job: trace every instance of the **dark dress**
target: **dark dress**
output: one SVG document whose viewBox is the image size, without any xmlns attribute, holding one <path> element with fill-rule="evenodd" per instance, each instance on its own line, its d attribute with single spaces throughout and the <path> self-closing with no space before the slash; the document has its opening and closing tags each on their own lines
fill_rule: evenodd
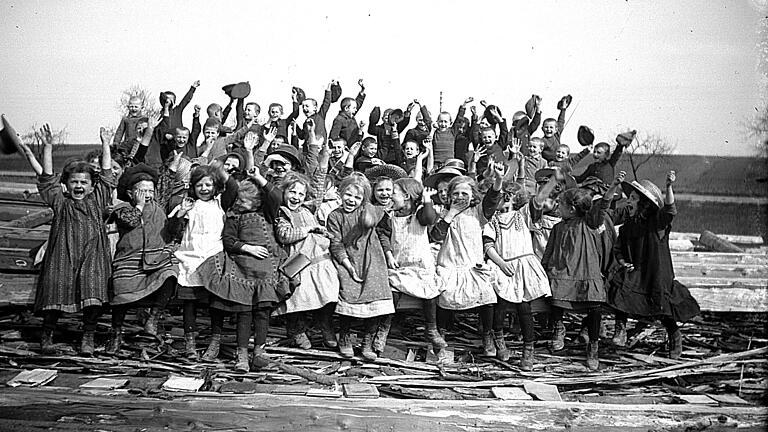
<svg viewBox="0 0 768 432">
<path fill-rule="evenodd" d="M 617 260 L 623 260 L 634 265 L 635 269 L 631 272 L 621 271 L 614 276 L 609 289 L 609 304 L 618 310 L 632 315 L 657 318 L 670 317 L 679 322 L 684 322 L 699 314 L 699 306 L 686 287 L 675 280 L 673 266 L 669 246 L 669 234 L 671 230 L 671 222 L 676 214 L 676 206 L 670 203 L 645 220 L 630 219 L 619 228 L 619 235 L 614 250 Z"/>
</svg>

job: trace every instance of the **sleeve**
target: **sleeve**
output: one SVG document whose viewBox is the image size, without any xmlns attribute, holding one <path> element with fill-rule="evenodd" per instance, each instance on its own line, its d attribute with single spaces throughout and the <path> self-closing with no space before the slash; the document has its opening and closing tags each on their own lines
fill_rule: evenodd
<svg viewBox="0 0 768 432">
<path fill-rule="evenodd" d="M 486 220 L 489 220 L 495 213 L 499 203 L 501 196 L 500 191 L 497 191 L 492 188 L 487 191 L 487 192 L 482 201 L 482 213 Z"/>
<path fill-rule="evenodd" d="M 563 223 L 559 223 L 554 226 L 551 233 L 541 260 L 542 266 L 545 271 L 549 271 L 550 264 L 550 260 L 554 251 L 556 240 L 555 239 L 559 238 L 558 232 L 562 224 Z"/>
<path fill-rule="evenodd" d="M 282 244 L 289 245 L 304 239 L 308 236 L 309 227 L 294 227 L 286 214 L 281 210 L 278 219 L 277 219 L 275 232 L 277 241 Z"/>
<path fill-rule="evenodd" d="M 225 185 L 225 187 L 220 196 L 222 209 L 226 212 L 234 203 L 237 197 L 239 187 L 237 182 L 234 177 L 230 176 Z"/>
<path fill-rule="evenodd" d="M 607 201 L 600 199 L 593 202 L 592 206 L 586 216 L 586 221 L 589 227 L 593 229 L 596 229 L 602 225 L 603 221 L 606 216 Z"/>
<path fill-rule="evenodd" d="M 39 176 L 37 186 L 39 194 L 42 200 L 55 211 L 59 208 L 64 199 L 61 184 L 58 180 L 58 176 L 43 174 Z"/>
<path fill-rule="evenodd" d="M 137 147 L 133 157 L 134 162 L 137 163 L 141 163 L 145 161 L 145 157 L 148 149 L 150 147 L 147 145 L 142 145 L 141 143 L 137 143 L 136 147 Z"/>
<path fill-rule="evenodd" d="M 282 191 L 269 181 L 264 187 L 264 209 L 265 217 L 270 223 L 274 223 L 274 222 L 278 216 L 280 207 L 282 204 Z"/>
<path fill-rule="evenodd" d="M 113 213 L 114 220 L 120 230 L 127 231 L 136 228 L 142 224 L 142 211 L 132 206 L 125 205 L 116 209 Z"/>
<path fill-rule="evenodd" d="M 186 145 L 187 151 L 185 152 L 190 158 L 194 158 L 198 157 L 198 143 L 200 134 L 202 129 L 200 121 L 198 116 L 193 116 L 192 126 L 189 139 Z"/>
<path fill-rule="evenodd" d="M 240 128 L 244 127 L 245 123 L 244 116 L 244 99 L 237 99 L 236 106 L 236 129 L 240 129 Z"/>
<path fill-rule="evenodd" d="M 335 140 L 339 139 L 342 125 L 343 124 L 343 120 L 340 115 L 338 115 L 334 118 L 331 129 L 329 133 L 329 139 L 334 140 Z"/>
<path fill-rule="evenodd" d="M 126 124 L 126 119 L 127 118 L 123 117 L 120 122 L 115 132 L 113 139 L 113 145 L 117 145 L 121 143 L 124 135 L 125 135 L 127 131 Z"/>
<path fill-rule="evenodd" d="M 427 133 L 430 133 L 432 129 L 432 120 L 429 112 L 426 106 L 421 106 L 420 109 L 422 115 L 427 127 Z"/>
<path fill-rule="evenodd" d="M 508 140 L 508 135 L 509 131 L 507 127 L 506 122 L 503 118 L 502 121 L 499 125 L 500 125 L 500 131 L 499 135 L 498 142 L 503 151 L 507 148 Z"/>
<path fill-rule="evenodd" d="M 483 250 L 486 256 L 489 249 L 495 246 L 497 236 L 495 219 L 493 219 L 482 228 L 482 232 Z"/>
<path fill-rule="evenodd" d="M 564 129 L 565 123 L 566 110 L 564 109 L 560 111 L 557 120 L 556 125 L 556 129 L 558 136 L 562 133 Z"/>
<path fill-rule="evenodd" d="M 191 101 L 196 89 L 194 86 L 190 86 L 189 90 L 186 93 L 180 102 L 177 106 L 181 113 L 185 108 Z"/>
<path fill-rule="evenodd" d="M 293 102 L 292 105 L 292 110 L 288 117 L 286 119 L 286 124 L 289 124 L 299 117 L 299 105 L 297 102 Z"/>
<path fill-rule="evenodd" d="M 408 111 L 405 111 L 403 119 L 399 122 L 397 124 L 397 129 L 398 133 L 401 133 L 406 129 L 410 122 L 411 117 Z"/>
<path fill-rule="evenodd" d="M 444 241 L 447 237 L 448 231 L 451 225 L 444 220 L 445 219 L 440 219 L 433 227 L 430 232 L 430 239 L 436 242 L 440 242 Z"/>
<path fill-rule="evenodd" d="M 584 148 L 582 151 L 576 154 L 570 156 L 568 160 L 571 165 L 571 166 L 575 166 L 577 164 L 585 157 L 590 154 L 590 150 L 588 148 Z"/>
<path fill-rule="evenodd" d="M 326 163 L 325 167 L 318 165 L 316 169 L 311 172 L 311 181 L 310 186 L 313 199 L 313 208 L 317 209 L 322 202 L 325 191 L 325 182 L 328 175 L 328 167 Z"/>
<path fill-rule="evenodd" d="M 585 170 L 585 171 L 580 174 L 574 176 L 574 180 L 575 179 L 577 183 L 581 183 L 587 178 L 590 176 L 594 175 L 595 166 L 594 164 L 590 164 Z"/>
<path fill-rule="evenodd" d="M 619 160 L 620 159 L 624 149 L 624 145 L 617 144 L 617 145 L 614 151 L 611 155 L 609 159 L 609 164 L 614 168 L 616 164 Z"/>
<path fill-rule="evenodd" d="M 419 222 L 422 226 L 430 226 L 434 224 L 437 220 L 437 214 L 432 203 L 428 203 L 419 207 L 416 212 L 416 217 Z"/>
<path fill-rule="evenodd" d="M 222 232 L 222 241 L 224 250 L 229 253 L 243 253 L 242 247 L 247 244 L 241 241 L 240 241 L 238 233 L 239 218 L 236 216 L 228 216 L 225 222 Z"/>
<path fill-rule="evenodd" d="M 380 107 L 376 106 L 371 112 L 368 119 L 369 121 L 367 130 L 368 134 L 375 136 L 378 134 L 379 127 L 378 124 L 381 115 L 380 111 Z"/>
<path fill-rule="evenodd" d="M 543 205 L 540 207 L 536 205 L 535 197 L 531 197 L 527 206 L 528 210 L 528 215 L 530 219 L 531 225 L 538 222 L 542 219 L 543 213 Z M 529 227 L 530 229 L 530 224 Z"/>
<path fill-rule="evenodd" d="M 392 252 L 391 236 L 392 234 L 392 223 L 389 214 L 385 213 L 381 219 L 378 223 L 375 228 L 376 233 L 378 236 L 384 252 Z"/>
<path fill-rule="evenodd" d="M 676 203 L 666 204 L 659 210 L 658 215 L 658 225 L 659 229 L 666 229 L 670 226 L 672 221 L 677 214 Z"/>
<path fill-rule="evenodd" d="M 331 92 L 330 90 L 326 90 L 324 94 L 324 96 L 322 104 L 318 112 L 324 120 L 326 116 L 331 104 Z"/>
<path fill-rule="evenodd" d="M 463 117 L 464 117 L 466 111 L 466 107 L 464 105 L 460 105 L 458 110 L 457 113 L 456 117 L 453 122 L 452 127 L 453 130 L 455 135 L 458 135 L 458 130 L 460 122 L 458 120 Z"/>
<path fill-rule="evenodd" d="M 366 96 L 363 90 L 361 90 L 356 97 L 357 110 L 359 111 L 362 107 L 365 100 Z"/>
<path fill-rule="evenodd" d="M 95 194 L 99 207 L 105 209 L 112 204 L 112 192 L 116 187 L 116 179 L 112 169 L 102 169 L 99 174 L 99 182 L 95 185 L 93 193 Z"/>
<path fill-rule="evenodd" d="M 613 253 L 615 258 L 618 263 L 622 264 L 628 262 L 633 263 L 629 256 L 625 254 L 626 248 L 626 236 L 624 233 L 624 228 L 620 226 L 618 235 L 613 247 Z"/>
<path fill-rule="evenodd" d="M 326 223 L 328 233 L 331 238 L 329 250 L 336 261 L 340 263 L 349 258 L 348 257 L 343 241 L 343 236 L 341 224 L 343 215 L 339 211 L 335 210 L 328 215 Z"/>
<path fill-rule="evenodd" d="M 534 116 L 531 120 L 528 126 L 528 130 L 529 134 L 533 134 L 538 128 L 541 122 L 541 112 L 537 111 L 534 115 Z"/>
</svg>

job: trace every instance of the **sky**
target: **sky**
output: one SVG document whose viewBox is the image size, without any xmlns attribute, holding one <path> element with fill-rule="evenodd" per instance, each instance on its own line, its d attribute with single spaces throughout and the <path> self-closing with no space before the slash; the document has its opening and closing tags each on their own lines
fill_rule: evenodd
<svg viewBox="0 0 768 432">
<path fill-rule="evenodd" d="M 768 14 L 767 0 L 643 2 L 630 0 L 521 2 L 515 1 L 292 1 L 112 1 L 0 0 L 0 51 L 3 55 L 0 85 L 0 110 L 20 132 L 45 122 L 67 130 L 69 143 L 97 143 L 99 126 L 116 126 L 120 119 L 119 102 L 121 91 L 137 84 L 155 93 L 172 89 L 180 98 L 195 79 L 202 83 L 184 117 L 189 125 L 193 104 L 227 103 L 221 85 L 248 80 L 253 90 L 248 100 L 259 101 L 263 112 L 272 101 L 290 107 L 290 86 L 302 87 L 309 97 L 320 99 L 330 79 L 340 80 L 346 97 L 356 95 L 358 78 L 363 78 L 368 96 L 357 118 L 366 120 L 373 106 L 404 108 L 414 98 L 425 104 L 436 117 L 443 91 L 443 109 L 453 113 L 467 96 L 499 106 L 508 119 L 534 93 L 542 96 L 544 117 L 557 117 L 556 103 L 564 94 L 574 95 L 562 141 L 577 149 L 576 133 L 579 125 L 590 125 L 599 141 L 613 142 L 616 134 L 628 129 L 661 136 L 675 145 L 675 153 L 749 157 L 757 153 L 744 125 L 765 100 L 765 77 L 758 68 L 759 19 Z M 330 123 L 340 107 L 333 105 L 327 119 Z"/>
</svg>

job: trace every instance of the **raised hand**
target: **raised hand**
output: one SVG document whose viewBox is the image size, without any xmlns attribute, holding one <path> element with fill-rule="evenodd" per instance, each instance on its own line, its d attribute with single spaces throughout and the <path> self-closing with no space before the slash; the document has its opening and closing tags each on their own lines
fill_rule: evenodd
<svg viewBox="0 0 768 432">
<path fill-rule="evenodd" d="M 364 82 L 363 84 L 363 80 L 362 78 L 358 80 L 358 84 L 360 87 L 362 92 L 363 91 L 365 90 Z"/>
<path fill-rule="evenodd" d="M 433 203 L 432 198 L 437 194 L 437 190 L 429 187 L 424 187 L 424 189 L 422 195 L 422 203 L 424 204 Z"/>
<path fill-rule="evenodd" d="M 480 102 L 481 106 L 484 106 L 482 107 L 486 108 L 488 104 L 487 103 L 485 100 L 481 100 Z"/>
<path fill-rule="evenodd" d="M 406 111 L 410 113 L 413 109 L 415 105 L 415 99 L 414 102 L 410 102 L 407 107 L 407 109 Z"/>
<path fill-rule="evenodd" d="M 200 80 L 197 80 L 192 83 L 192 87 L 197 88 L 200 86 Z"/>
<path fill-rule="evenodd" d="M 154 117 L 150 116 L 148 119 L 148 128 L 153 130 L 156 129 L 162 120 L 162 116 Z"/>
<path fill-rule="evenodd" d="M 148 194 L 146 190 L 137 190 L 134 196 L 134 204 L 137 209 L 141 211 L 143 211 L 144 208 L 147 201 L 147 198 Z"/>
<path fill-rule="evenodd" d="M 483 145 L 474 152 L 473 159 L 476 164 L 482 157 L 486 156 L 487 152 L 487 146 Z"/>
<path fill-rule="evenodd" d="M 110 135 L 108 131 L 105 127 L 100 127 L 99 132 L 99 134 L 102 145 L 104 145 L 105 142 L 109 142 L 110 140 Z"/>
<path fill-rule="evenodd" d="M 420 102 L 416 99 L 413 99 L 413 104 L 421 106 Z"/>
<path fill-rule="evenodd" d="M 265 130 L 263 134 L 266 142 L 273 142 L 276 137 L 277 133 L 277 128 L 273 127 L 268 130 Z M 311 132 L 313 132 L 312 129 Z"/>
<path fill-rule="evenodd" d="M 495 178 L 499 180 L 500 182 L 503 178 L 505 173 L 505 166 L 503 162 L 497 162 L 493 161 L 491 164 Z"/>
<path fill-rule="evenodd" d="M 51 130 L 50 125 L 46 123 L 40 128 L 38 132 L 35 133 L 36 136 L 44 146 L 48 146 L 53 147 L 53 138 Z"/>
<path fill-rule="evenodd" d="M 194 115 L 195 117 L 199 117 L 201 110 L 201 106 L 199 105 L 194 105 Z"/>
<path fill-rule="evenodd" d="M 470 108 L 471 114 L 474 116 L 478 115 L 477 114 L 477 107 L 473 105 Z"/>
<path fill-rule="evenodd" d="M 463 105 L 466 105 L 473 102 L 474 100 L 474 98 L 472 97 L 468 97 L 464 100 Z"/>
<path fill-rule="evenodd" d="M 356 142 L 350 147 L 349 152 L 353 157 L 356 157 L 360 150 L 362 146 L 362 143 L 358 141 L 359 142 Z"/>
<path fill-rule="evenodd" d="M 195 200 L 194 199 L 190 197 L 186 197 L 181 203 L 179 207 L 179 212 L 178 214 L 180 217 L 185 215 L 193 208 Z"/>
<path fill-rule="evenodd" d="M 366 125 L 366 122 L 362 120 L 360 120 L 359 123 L 359 128 L 360 130 L 364 130 Z"/>
<path fill-rule="evenodd" d="M 676 180 L 676 172 L 673 170 L 672 170 L 668 172 L 666 179 L 666 186 L 668 187 L 672 185 Z"/>
<path fill-rule="evenodd" d="M 256 133 L 251 131 L 247 133 L 243 140 L 244 146 L 247 150 L 252 151 L 254 147 L 255 148 L 258 143 L 258 137 Z"/>
<path fill-rule="evenodd" d="M 616 176 L 613 183 L 615 185 L 619 185 L 624 181 L 626 174 L 626 172 L 624 171 L 620 171 Z"/>
</svg>

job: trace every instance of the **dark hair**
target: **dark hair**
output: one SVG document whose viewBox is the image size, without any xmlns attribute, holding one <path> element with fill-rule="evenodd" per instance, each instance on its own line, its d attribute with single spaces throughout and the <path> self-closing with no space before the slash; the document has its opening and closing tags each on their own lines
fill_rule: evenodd
<svg viewBox="0 0 768 432">
<path fill-rule="evenodd" d="M 191 133 L 189 129 L 183 126 L 179 127 L 176 127 L 174 132 L 176 133 L 185 131 L 188 135 L 189 134 Z"/>
<path fill-rule="evenodd" d="M 279 139 L 278 138 L 283 140 L 283 142 L 287 144 L 288 142 L 288 138 L 284 135 L 276 135 L 274 139 L 275 140 Z"/>
<path fill-rule="evenodd" d="M 524 206 L 530 199 L 530 193 L 526 187 L 519 183 L 511 181 L 504 181 L 502 188 L 502 193 L 504 198 L 508 197 L 512 204 L 512 209 L 517 210 Z"/>
<path fill-rule="evenodd" d="M 224 181 L 220 172 L 219 169 L 206 165 L 196 166 L 191 172 L 190 177 L 190 185 L 188 193 L 192 199 L 198 199 L 194 186 L 205 177 L 209 177 L 212 179 L 214 188 L 213 195 L 219 194 L 224 188 Z"/>
<path fill-rule="evenodd" d="M 352 102 L 356 102 L 355 99 L 354 99 L 350 97 L 346 97 L 342 99 L 340 104 L 342 109 L 344 109 L 348 107 Z"/>
<path fill-rule="evenodd" d="M 66 184 L 69 180 L 71 175 L 74 174 L 85 173 L 89 175 L 92 183 L 95 183 L 97 177 L 97 173 L 96 169 L 86 161 L 80 160 L 72 160 L 65 165 L 60 178 L 60 182 Z"/>
<path fill-rule="evenodd" d="M 592 205 L 592 195 L 588 190 L 577 188 L 572 188 L 563 192 L 561 196 L 566 204 L 572 205 L 575 209 L 577 216 L 583 217 L 588 213 Z"/>
<path fill-rule="evenodd" d="M 283 106 L 279 103 L 271 103 L 268 107 L 268 111 L 275 107 L 279 107 L 282 113 L 283 109 Z"/>
<path fill-rule="evenodd" d="M 101 149 L 97 149 L 89 152 L 85 155 L 85 162 L 89 162 L 93 159 L 95 158 L 100 160 L 102 155 L 102 151 Z"/>
<path fill-rule="evenodd" d="M 599 142 L 601 143 L 596 144 L 594 148 L 595 150 L 599 148 L 604 148 L 606 153 L 609 153 L 611 149 L 610 145 L 609 144 L 604 142 Z"/>
<path fill-rule="evenodd" d="M 365 138 L 364 138 L 361 144 L 362 146 L 366 146 L 372 143 L 378 144 L 376 139 L 373 137 L 367 137 Z"/>
<path fill-rule="evenodd" d="M 247 107 L 250 105 L 252 105 L 256 107 L 256 110 L 259 114 L 261 110 L 261 109 L 259 104 L 255 102 L 249 102 L 245 104 L 245 107 Z"/>
<path fill-rule="evenodd" d="M 112 152 L 111 159 L 115 162 L 120 166 L 124 168 L 125 168 L 127 160 L 123 152 Z"/>
<path fill-rule="evenodd" d="M 494 135 L 497 135 L 495 129 L 491 127 L 481 127 L 480 130 L 480 134 L 484 133 L 482 132 L 490 131 L 494 133 Z"/>
<path fill-rule="evenodd" d="M 395 181 L 393 185 L 400 187 L 408 196 L 411 203 L 412 208 L 415 210 L 422 198 L 424 188 L 422 184 L 418 180 L 408 177 L 406 178 L 402 178 Z"/>
<path fill-rule="evenodd" d="M 548 118 L 544 120 L 542 124 L 545 124 L 549 122 L 555 122 L 556 124 L 557 120 L 553 118 Z"/>
</svg>

